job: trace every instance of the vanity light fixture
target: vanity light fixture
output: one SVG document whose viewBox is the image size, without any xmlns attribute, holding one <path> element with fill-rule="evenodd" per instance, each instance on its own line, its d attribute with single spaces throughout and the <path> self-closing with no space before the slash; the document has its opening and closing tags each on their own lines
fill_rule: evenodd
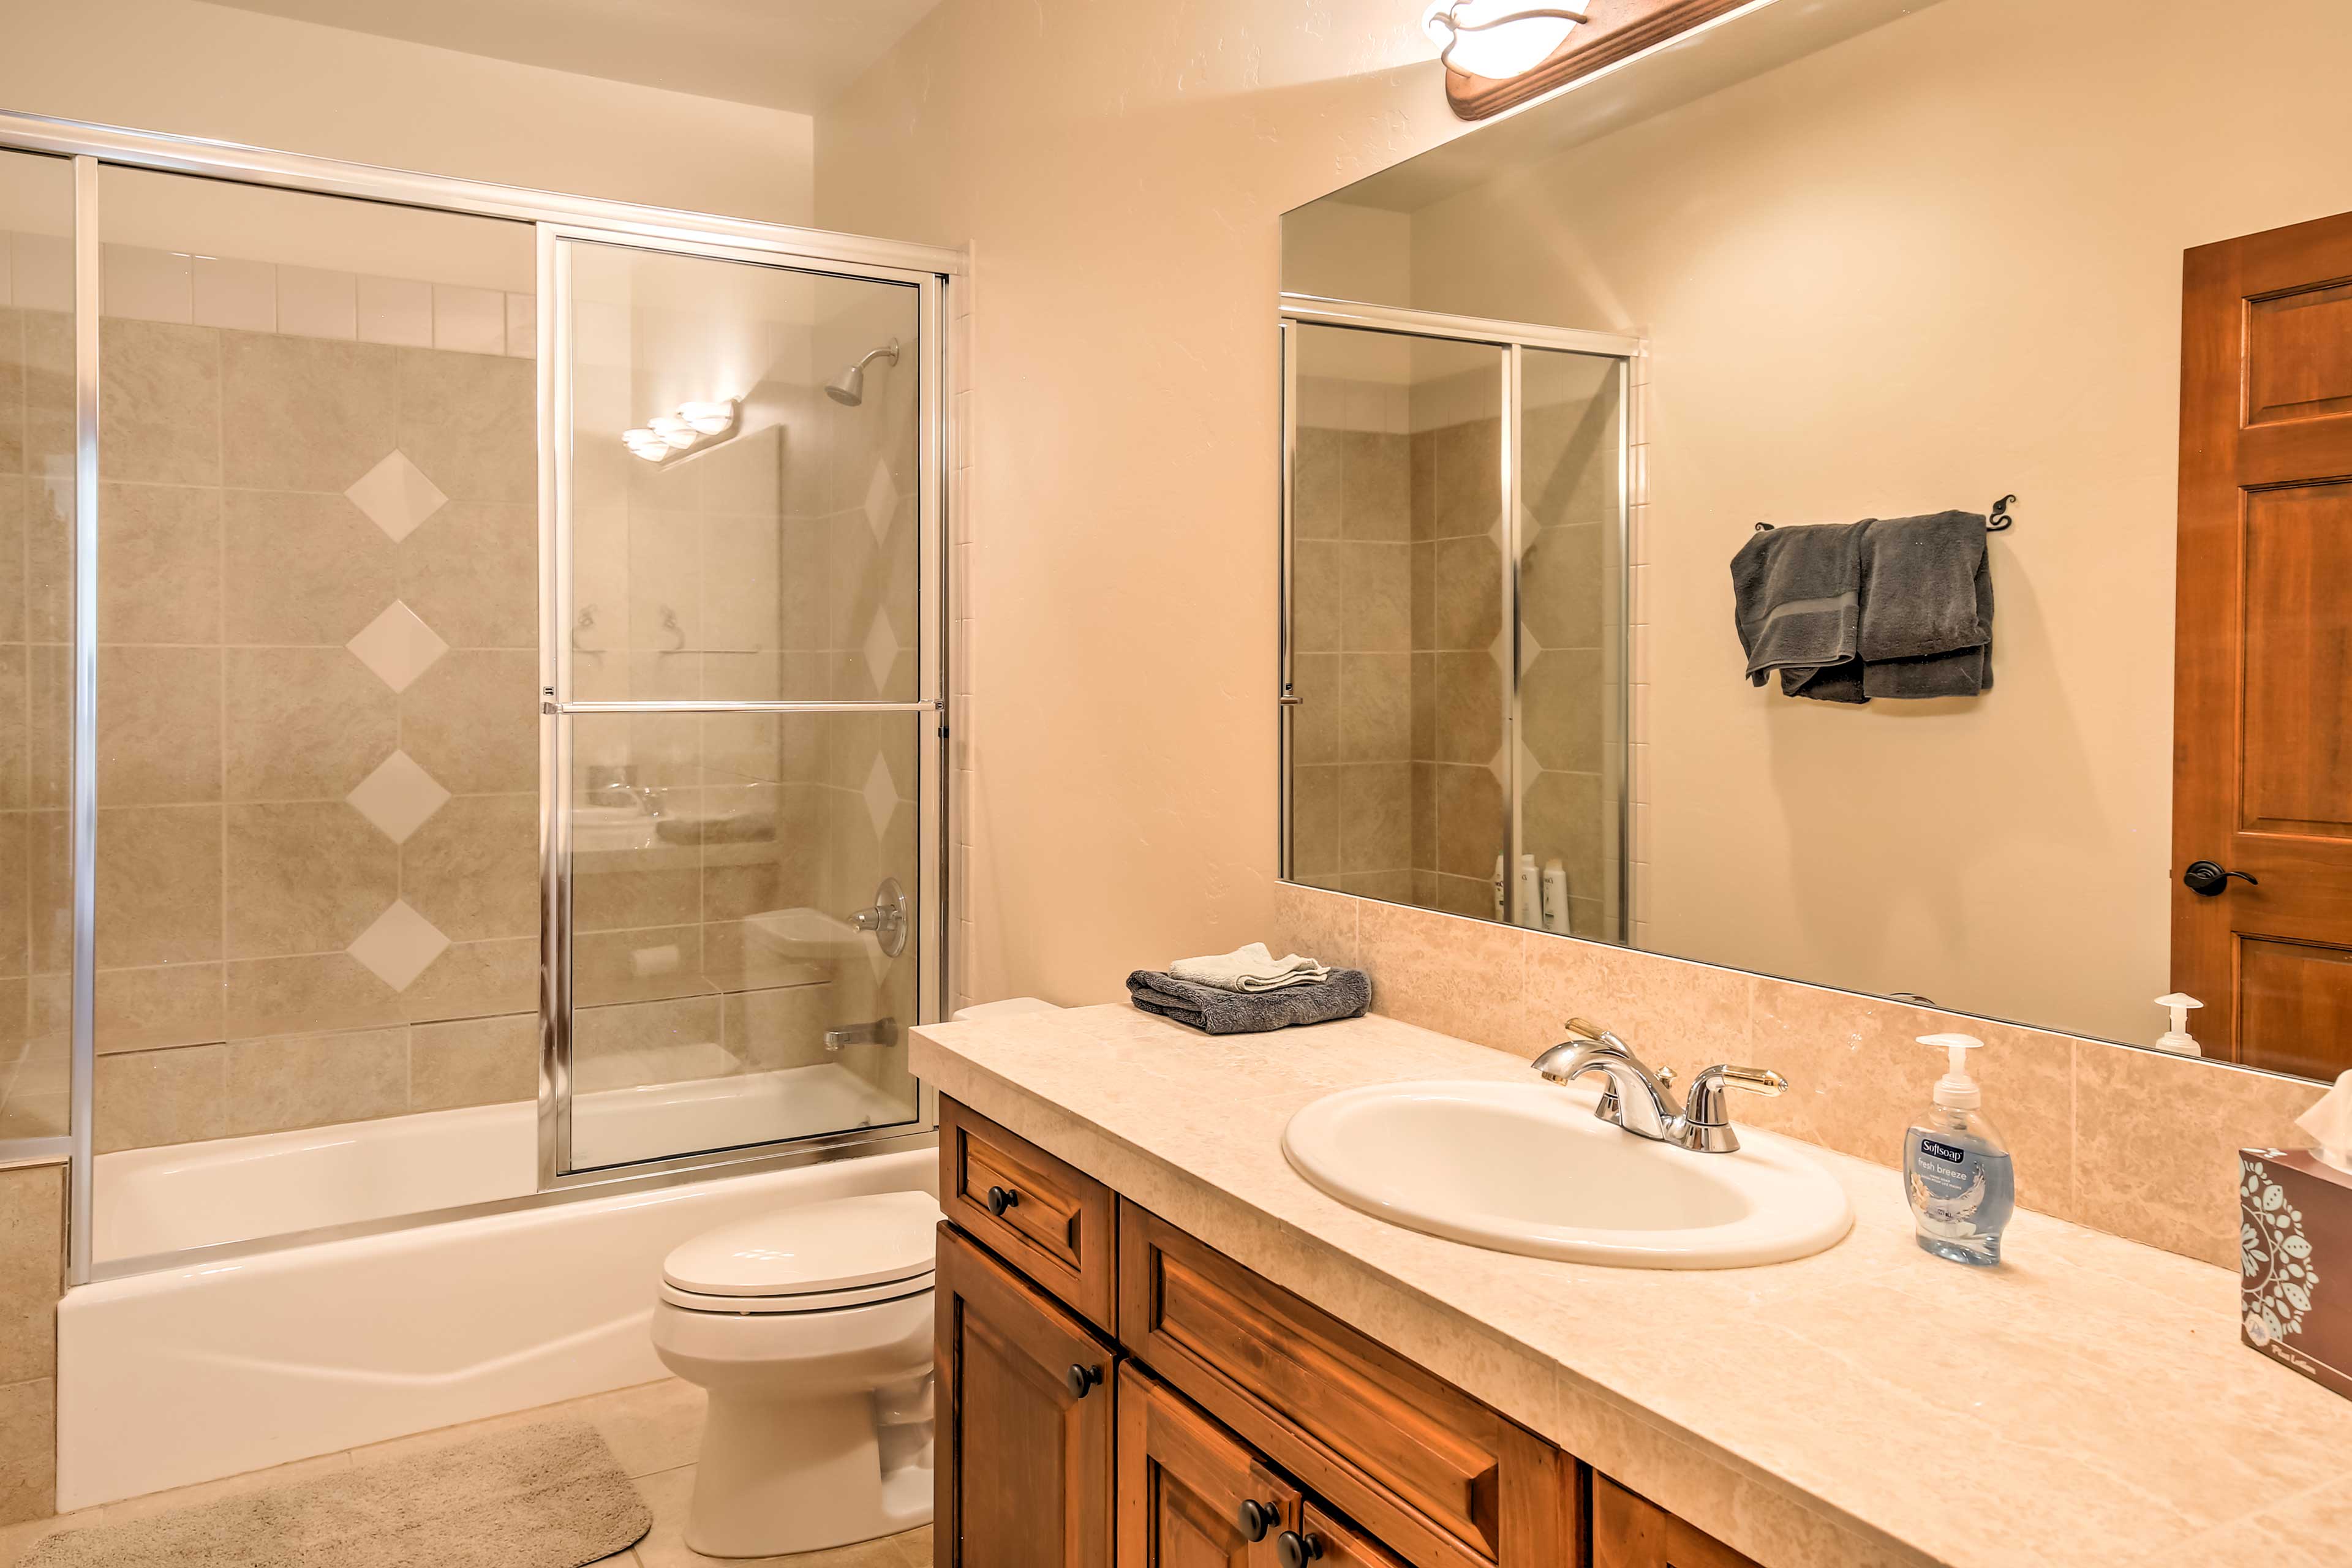
<svg viewBox="0 0 2352 1568">
<path fill-rule="evenodd" d="M 1741 12 L 1773 4 L 1774 0 L 1576 0 L 1543 7 L 1519 0 L 1434 0 L 1423 14 L 1423 30 L 1441 49 L 1447 100 L 1459 119 L 1473 121 L 1488 118 Z"/>
<path fill-rule="evenodd" d="M 622 438 L 631 454 L 654 464 L 705 450 L 731 437 L 740 431 L 740 400 L 682 402 L 674 413 L 655 417 L 645 426 L 623 431 Z"/>
<path fill-rule="evenodd" d="M 1450 70 L 1491 80 L 1508 80 L 1520 77 L 1549 58 L 1587 17 L 1585 0 L 1574 0 L 1567 6 L 1528 7 L 1511 0 L 1434 0 L 1423 16 L 1423 30 L 1441 49 L 1440 59 Z"/>
</svg>

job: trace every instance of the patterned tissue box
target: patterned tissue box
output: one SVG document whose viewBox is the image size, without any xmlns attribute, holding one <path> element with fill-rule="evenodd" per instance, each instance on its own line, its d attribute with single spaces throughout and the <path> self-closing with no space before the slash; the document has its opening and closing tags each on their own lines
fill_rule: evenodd
<svg viewBox="0 0 2352 1568">
<path fill-rule="evenodd" d="M 2244 1343 L 2344 1397 L 2352 1398 L 2352 1176 L 2330 1167 L 2311 1152 L 2242 1148 L 2240 1152 L 2242 1216 L 2242 1337 Z"/>
</svg>

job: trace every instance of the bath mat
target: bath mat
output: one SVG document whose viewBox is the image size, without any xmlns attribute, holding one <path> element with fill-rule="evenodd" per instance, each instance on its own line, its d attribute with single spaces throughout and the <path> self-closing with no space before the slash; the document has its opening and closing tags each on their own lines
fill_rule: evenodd
<svg viewBox="0 0 2352 1568">
<path fill-rule="evenodd" d="M 633 1546 L 651 1527 L 652 1511 L 594 1428 L 583 1421 L 556 1421 L 499 1433 L 438 1449 L 116 1524 L 103 1524 L 47 1537 L 21 1560 L 20 1568 L 578 1568 Z"/>
</svg>

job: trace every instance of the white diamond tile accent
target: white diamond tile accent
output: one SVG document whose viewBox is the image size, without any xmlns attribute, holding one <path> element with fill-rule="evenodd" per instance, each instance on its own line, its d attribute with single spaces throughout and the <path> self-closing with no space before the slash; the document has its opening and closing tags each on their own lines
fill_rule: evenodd
<svg viewBox="0 0 2352 1568">
<path fill-rule="evenodd" d="M 396 750 L 345 798 L 349 803 L 395 843 L 403 843 L 449 800 L 450 793 L 403 751 Z"/>
<path fill-rule="evenodd" d="M 404 991 L 450 944 L 449 939 L 404 900 L 395 900 L 346 951 L 396 991 Z"/>
<path fill-rule="evenodd" d="M 863 503 L 864 513 L 878 544 L 886 543 L 900 494 L 886 461 L 877 461 Z"/>
<path fill-rule="evenodd" d="M 877 692 L 886 689 L 900 648 L 886 612 L 878 612 L 863 643 L 863 655 Z"/>
<path fill-rule="evenodd" d="M 346 490 L 345 495 L 397 543 L 446 503 L 446 498 L 404 453 L 395 449 Z"/>
<path fill-rule="evenodd" d="M 402 691 L 447 651 L 447 645 L 402 601 L 396 600 L 346 645 L 350 651 L 395 691 Z"/>
<path fill-rule="evenodd" d="M 877 754 L 862 788 L 861 793 L 877 839 L 883 835 L 898 803 L 898 790 L 885 758 Z"/>
</svg>

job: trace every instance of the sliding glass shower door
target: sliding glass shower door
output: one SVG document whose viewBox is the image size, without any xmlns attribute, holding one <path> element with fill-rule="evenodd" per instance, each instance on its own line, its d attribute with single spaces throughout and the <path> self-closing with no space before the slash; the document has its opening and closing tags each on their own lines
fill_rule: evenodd
<svg viewBox="0 0 2352 1568">
<path fill-rule="evenodd" d="M 1634 709 L 1628 646 L 1623 339 L 1286 296 L 1283 325 L 1285 401 L 1283 752 L 1285 877 L 1333 890 L 1578 935 L 1622 941 L 1629 929 L 1630 727 Z"/>
<path fill-rule="evenodd" d="M 935 506 L 928 495 L 936 417 L 919 349 L 935 330 L 936 299 L 911 277 L 812 271 L 721 250 L 557 235 L 555 245 L 555 479 L 543 781 L 548 880 L 543 1180 L 919 1121 L 905 1046 L 935 956 L 923 938 L 938 882 L 927 861 L 940 733 Z"/>
</svg>

